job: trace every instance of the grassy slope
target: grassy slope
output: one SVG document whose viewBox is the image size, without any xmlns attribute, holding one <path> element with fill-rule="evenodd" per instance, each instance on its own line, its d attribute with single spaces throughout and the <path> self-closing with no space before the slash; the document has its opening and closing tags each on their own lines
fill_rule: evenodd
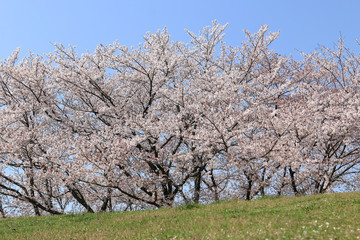
<svg viewBox="0 0 360 240">
<path fill-rule="evenodd" d="M 304 239 L 360 239 L 360 192 L 349 193 L 331 194 L 300 197 L 289 197 L 255 200 L 250 202 L 226 201 L 205 206 L 191 205 L 178 208 L 173 208 L 148 211 L 109 213 L 20 218 L 0 219 L 0 239 L 266 239 Z"/>
</svg>

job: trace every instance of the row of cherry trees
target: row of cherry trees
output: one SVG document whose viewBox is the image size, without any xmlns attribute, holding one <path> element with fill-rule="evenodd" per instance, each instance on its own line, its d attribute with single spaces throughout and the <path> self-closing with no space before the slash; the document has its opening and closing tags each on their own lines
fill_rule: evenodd
<svg viewBox="0 0 360 240">
<path fill-rule="evenodd" d="M 74 49 L 57 45 L 54 52 L 43 57 L 32 55 L 18 61 L 18 50 L 0 64 L 0 212 L 2 216 L 61 214 L 74 211 L 100 212 L 164 207 L 190 202 L 208 202 L 231 198 L 246 199 L 267 195 L 297 195 L 359 189 L 360 171 L 359 106 L 360 58 L 347 49 L 341 40 L 334 50 L 323 48 L 310 54 L 304 54 L 301 62 L 282 56 L 269 49 L 269 45 L 278 37 L 278 33 L 268 33 L 265 25 L 255 35 L 245 31 L 247 39 L 238 47 L 227 46 L 223 41 L 225 27 L 215 23 L 198 34 L 188 32 L 191 39 L 188 44 L 171 41 L 167 29 L 144 36 L 144 43 L 137 48 L 127 48 L 117 43 L 107 46 L 99 45 L 93 54 L 78 55 Z"/>
</svg>

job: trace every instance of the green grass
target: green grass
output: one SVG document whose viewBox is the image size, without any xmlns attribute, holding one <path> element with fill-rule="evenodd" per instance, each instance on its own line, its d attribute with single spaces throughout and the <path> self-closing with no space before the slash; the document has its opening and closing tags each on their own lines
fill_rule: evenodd
<svg viewBox="0 0 360 240">
<path fill-rule="evenodd" d="M 360 239 L 360 192 L 331 194 L 300 197 L 267 198 L 250 202 L 240 201 L 229 201 L 219 202 L 209 205 L 203 205 L 193 204 L 180 207 L 146 211 L 91 214 L 70 215 L 56 216 L 0 219 L 0 239 L 267 239 Z"/>
</svg>

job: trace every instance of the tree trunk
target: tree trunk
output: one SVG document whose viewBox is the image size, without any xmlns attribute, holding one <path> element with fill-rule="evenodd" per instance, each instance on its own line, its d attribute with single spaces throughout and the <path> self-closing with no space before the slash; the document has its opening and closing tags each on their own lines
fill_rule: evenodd
<svg viewBox="0 0 360 240">
<path fill-rule="evenodd" d="M 213 169 L 211 169 L 211 178 L 213 186 L 214 196 L 214 201 L 218 201 L 219 199 L 218 186 L 215 180 L 213 172 Z"/>
<path fill-rule="evenodd" d="M 295 196 L 299 196 L 300 195 L 298 191 L 295 179 L 295 173 L 290 166 L 289 171 L 289 172 L 291 180 L 291 184 L 293 191 L 295 195 Z"/>
<path fill-rule="evenodd" d="M 79 203 L 88 211 L 86 212 L 93 213 L 94 213 L 94 211 L 87 203 L 83 196 L 79 190 L 73 187 L 68 186 L 69 189 L 72 195 L 76 200 Z"/>
<path fill-rule="evenodd" d="M 248 181 L 246 182 L 248 183 L 246 191 L 246 200 L 248 201 L 252 199 L 252 193 L 251 195 L 253 180 L 252 182 L 251 174 L 249 175 L 248 176 L 246 170 L 244 173 Z"/>
<path fill-rule="evenodd" d="M 194 191 L 193 202 L 198 203 L 199 203 L 200 198 L 201 182 L 201 171 L 198 171 L 197 175 L 195 176 L 194 185 Z"/>
<path fill-rule="evenodd" d="M 264 168 L 262 173 L 261 180 L 260 193 L 262 197 L 265 197 L 265 182 L 266 168 Z"/>
<path fill-rule="evenodd" d="M 0 201 L 0 211 L 2 218 L 6 218 L 6 215 L 4 210 L 2 206 L 2 204 Z"/>
</svg>

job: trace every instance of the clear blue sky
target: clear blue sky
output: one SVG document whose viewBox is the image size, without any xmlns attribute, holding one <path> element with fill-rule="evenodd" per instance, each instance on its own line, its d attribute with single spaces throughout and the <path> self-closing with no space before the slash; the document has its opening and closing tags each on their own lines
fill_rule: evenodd
<svg viewBox="0 0 360 240">
<path fill-rule="evenodd" d="M 222 24 L 229 23 L 226 33 L 225 42 L 232 45 L 239 45 L 244 38 L 243 28 L 253 32 L 257 31 L 262 24 L 268 24 L 271 31 L 281 30 L 280 38 L 274 43 L 273 48 L 282 54 L 288 54 L 297 55 L 296 49 L 306 52 L 313 51 L 319 44 L 331 47 L 336 43 L 341 33 L 348 46 L 356 51 L 360 49 L 356 47 L 355 39 L 360 39 L 360 1 L 356 0 L 219 0 L 125 0 L 11 0 L 1 1 L 0 10 L 0 59 L 7 58 L 12 51 L 18 47 L 22 48 L 22 55 L 26 55 L 29 50 L 39 54 L 51 52 L 54 48 L 49 42 L 76 45 L 80 53 L 88 49 L 92 52 L 98 44 L 109 44 L 116 40 L 127 46 L 136 45 L 143 40 L 142 36 L 148 31 L 153 32 L 166 26 L 173 40 L 185 41 L 189 39 L 184 29 L 188 29 L 194 32 L 199 32 L 205 25 L 210 25 L 212 20 L 216 19 Z"/>
</svg>

